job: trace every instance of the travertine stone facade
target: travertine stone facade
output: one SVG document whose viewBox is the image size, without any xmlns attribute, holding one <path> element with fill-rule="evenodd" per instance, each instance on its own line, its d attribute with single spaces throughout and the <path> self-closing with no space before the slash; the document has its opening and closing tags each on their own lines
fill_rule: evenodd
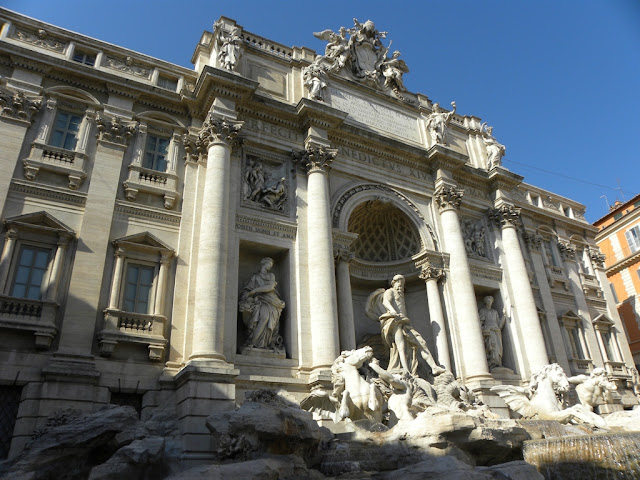
<svg viewBox="0 0 640 480">
<path fill-rule="evenodd" d="M 329 43 L 323 56 L 307 48 L 290 48 L 244 30 L 233 20 L 222 17 L 200 38 L 190 70 L 0 9 L 0 209 L 3 225 L 0 265 L 0 391 L 20 389 L 10 454 L 15 456 L 50 414 L 69 407 L 90 411 L 110 402 L 136 404 L 144 416 L 166 401 L 177 402 L 186 460 L 207 458 L 211 450 L 203 417 L 242 401 L 246 390 L 264 387 L 284 389 L 300 400 L 312 389 L 331 386 L 330 366 L 342 350 L 368 345 L 381 351 L 380 325 L 365 316 L 367 297 L 399 274 L 404 275 L 404 300 L 412 328 L 421 335 L 433 357 L 502 416 L 509 411 L 490 388 L 499 384 L 526 384 L 533 369 L 555 361 L 571 376 L 603 367 L 620 390 L 613 409 L 638 403 L 632 392 L 632 359 L 601 263 L 594 260 L 596 230 L 585 221 L 583 205 L 524 183 L 522 177 L 500 166 L 505 149 L 483 123 L 460 105 L 447 111 L 425 96 L 407 91 L 401 77 L 410 71 L 399 52 L 388 55 L 388 41 L 369 21 L 338 33 L 315 33 Z M 501 321 L 501 362 L 488 361 L 479 309 L 488 295 Z M 247 348 L 252 326 L 242 320 L 256 308 L 270 308 L 259 295 L 272 290 L 272 311 L 253 315 L 278 328 Z"/>
</svg>

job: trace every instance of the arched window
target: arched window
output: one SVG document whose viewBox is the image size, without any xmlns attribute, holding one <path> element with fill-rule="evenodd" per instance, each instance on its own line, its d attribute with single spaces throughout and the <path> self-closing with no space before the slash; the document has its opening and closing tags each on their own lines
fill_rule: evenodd
<svg viewBox="0 0 640 480">
<path fill-rule="evenodd" d="M 419 234 L 415 226 L 407 216 L 390 202 L 380 199 L 365 202 L 355 208 L 349 219 L 348 230 L 359 235 L 353 246 L 356 257 L 364 261 L 377 262 L 390 262 L 411 257 L 420 251 L 421 243 Z"/>
</svg>

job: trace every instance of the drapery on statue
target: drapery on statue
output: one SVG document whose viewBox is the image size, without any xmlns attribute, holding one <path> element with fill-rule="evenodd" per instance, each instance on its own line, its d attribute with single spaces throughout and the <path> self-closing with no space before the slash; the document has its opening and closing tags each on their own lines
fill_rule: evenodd
<svg viewBox="0 0 640 480">
<path fill-rule="evenodd" d="M 482 323 L 482 330 L 484 339 L 488 365 L 490 369 L 496 367 L 502 366 L 503 347 L 502 338 L 502 329 L 505 323 L 505 317 L 492 307 L 494 300 L 493 296 L 485 296 L 483 299 L 485 306 L 479 309 L 479 317 Z"/>
<path fill-rule="evenodd" d="M 445 369 L 438 365 L 433 358 L 423 337 L 413 328 L 407 315 L 404 297 L 404 288 L 405 280 L 403 275 L 394 275 L 389 289 L 379 289 L 373 292 L 367 300 L 366 311 L 368 318 L 380 322 L 382 339 L 390 350 L 390 358 L 387 370 L 391 372 L 400 370 L 413 375 L 417 372 L 419 354 L 429 366 L 434 376 L 442 373 Z"/>
<path fill-rule="evenodd" d="M 486 147 L 488 159 L 487 169 L 490 170 L 502 164 L 501 160 L 506 151 L 506 147 L 498 142 L 492 134 L 493 127 L 488 127 L 485 121 L 481 126 L 482 137 Z"/>
<path fill-rule="evenodd" d="M 243 315 L 248 331 L 248 337 L 245 343 L 245 347 L 251 347 L 282 351 L 281 338 L 279 334 L 279 322 L 281 313 L 285 306 L 275 289 L 277 285 L 274 274 L 269 272 L 273 265 L 273 260 L 267 257 L 262 259 L 260 271 L 253 275 L 240 292 L 239 308 L 242 313 L 247 315 Z"/>
<path fill-rule="evenodd" d="M 241 35 L 241 29 L 235 25 L 229 34 L 224 33 L 222 22 L 215 22 L 214 27 L 216 34 L 216 42 L 218 45 L 218 58 L 222 67 L 228 70 L 232 71 L 236 70 L 242 51 L 241 49 L 243 42 Z"/>
<path fill-rule="evenodd" d="M 434 144 L 446 144 L 447 127 L 456 111 L 456 102 L 451 102 L 453 109 L 451 112 L 446 112 L 440 108 L 439 103 L 434 103 L 432 113 L 427 117 L 426 126 L 430 134 L 432 140 Z"/>
</svg>

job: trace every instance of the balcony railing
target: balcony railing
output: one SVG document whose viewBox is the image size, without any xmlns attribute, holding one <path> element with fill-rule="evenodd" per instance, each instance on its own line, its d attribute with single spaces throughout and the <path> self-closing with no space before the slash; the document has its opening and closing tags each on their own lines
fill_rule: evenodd
<svg viewBox="0 0 640 480">
<path fill-rule="evenodd" d="M 101 356 L 110 357 L 118 343 L 130 343 L 147 345 L 150 360 L 161 360 L 168 342 L 164 334 L 166 319 L 163 315 L 144 314 L 129 312 L 109 308 L 104 311 L 105 325 L 99 336 Z"/>
<path fill-rule="evenodd" d="M 46 349 L 50 348 L 52 340 L 58 332 L 55 323 L 55 318 L 58 305 L 52 302 L 12 297 L 2 295 L 0 298 L 0 327 L 14 330 L 25 331 L 33 331 L 35 338 L 35 347 L 41 349 Z"/>
</svg>

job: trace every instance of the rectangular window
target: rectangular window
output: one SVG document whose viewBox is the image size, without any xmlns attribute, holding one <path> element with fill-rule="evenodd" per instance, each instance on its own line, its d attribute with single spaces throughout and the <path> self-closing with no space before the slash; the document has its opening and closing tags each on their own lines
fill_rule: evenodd
<svg viewBox="0 0 640 480">
<path fill-rule="evenodd" d="M 544 247 L 547 254 L 548 261 L 551 266 L 558 266 L 558 263 L 554 253 L 551 241 L 547 240 L 542 243 L 544 243 Z"/>
<path fill-rule="evenodd" d="M 80 124 L 82 120 L 82 116 L 59 110 L 56 115 L 53 130 L 50 137 L 49 144 L 52 146 L 63 148 L 67 150 L 75 150 L 76 142 Z"/>
<path fill-rule="evenodd" d="M 154 267 L 136 264 L 130 264 L 127 266 L 126 279 L 124 289 L 123 311 L 146 314 L 150 313 L 149 308 L 150 297 L 155 271 Z"/>
<path fill-rule="evenodd" d="M 629 230 L 625 234 L 626 238 L 630 248 L 630 253 L 634 253 L 640 249 L 640 226 L 635 226 Z"/>
<path fill-rule="evenodd" d="M 614 301 L 617 303 L 619 303 L 619 299 L 615 288 L 613 284 L 610 284 L 612 293 L 614 298 Z M 638 273 L 640 277 L 640 269 L 638 272 Z"/>
<path fill-rule="evenodd" d="M 622 218 L 623 214 L 621 213 L 616 213 L 614 216 L 614 220 L 620 220 L 618 219 Z"/>
<path fill-rule="evenodd" d="M 74 53 L 72 60 L 76 62 L 84 64 L 90 66 L 95 66 L 96 56 L 97 55 L 77 50 Z"/>
<path fill-rule="evenodd" d="M 47 270 L 51 251 L 48 249 L 27 245 L 23 245 L 20 250 L 11 292 L 11 296 L 21 298 L 26 298 L 36 300 L 40 300 L 41 296 L 41 289 L 44 276 Z"/>
<path fill-rule="evenodd" d="M 609 332 L 602 332 L 602 338 L 606 353 L 607 357 L 609 361 L 615 361 L 617 360 L 615 355 L 613 351 L 612 344 L 613 339 L 611 333 Z"/>
<path fill-rule="evenodd" d="M 531 203 L 535 206 L 540 206 L 540 197 L 537 195 L 531 195 Z"/>
<path fill-rule="evenodd" d="M 585 357 L 581 345 L 579 332 L 577 328 L 570 328 L 570 338 L 572 350 L 575 359 L 584 359 Z"/>
<path fill-rule="evenodd" d="M 177 88 L 178 81 L 175 79 L 170 78 L 162 76 L 158 76 L 157 86 L 164 89 L 170 90 L 175 92 Z"/>
<path fill-rule="evenodd" d="M 148 135 L 144 159 L 143 167 L 163 172 L 166 171 L 167 165 L 166 158 L 170 141 L 169 139 L 152 135 Z"/>
</svg>

